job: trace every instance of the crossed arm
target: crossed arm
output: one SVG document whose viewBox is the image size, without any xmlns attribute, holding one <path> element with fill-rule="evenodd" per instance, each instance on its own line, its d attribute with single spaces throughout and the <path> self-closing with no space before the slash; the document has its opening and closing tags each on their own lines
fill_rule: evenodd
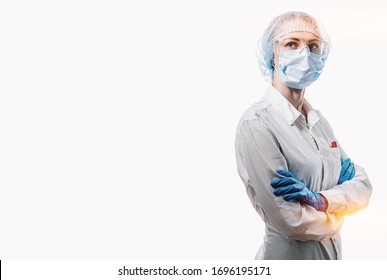
<svg viewBox="0 0 387 280">
<path fill-rule="evenodd" d="M 318 211 L 306 202 L 300 203 L 301 199 L 284 200 L 281 193 L 277 196 L 273 194 L 274 190 L 270 183 L 274 180 L 284 178 L 277 170 L 288 170 L 287 162 L 282 153 L 279 146 L 271 132 L 260 120 L 251 120 L 241 126 L 240 137 L 236 139 L 238 158 L 238 166 L 243 167 L 237 169 L 246 187 L 247 192 L 255 208 L 265 221 L 283 235 L 289 238 L 301 241 L 314 240 L 318 241 L 329 238 L 339 231 L 343 223 L 343 215 L 353 213 L 365 207 L 368 203 L 372 188 L 363 169 L 354 165 L 356 172 L 353 178 L 340 184 L 320 193 L 325 199 L 326 204 L 325 211 Z M 343 158 L 347 158 L 345 154 L 341 154 Z"/>
</svg>

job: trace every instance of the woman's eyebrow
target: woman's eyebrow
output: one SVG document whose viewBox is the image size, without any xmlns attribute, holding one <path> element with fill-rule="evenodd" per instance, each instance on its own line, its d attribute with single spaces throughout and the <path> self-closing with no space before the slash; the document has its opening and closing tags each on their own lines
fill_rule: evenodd
<svg viewBox="0 0 387 280">
<path fill-rule="evenodd" d="M 305 39 L 301 39 L 296 37 L 287 37 L 289 38 L 284 38 L 284 40 L 290 40 L 299 41 L 297 42 L 301 41 L 305 41 L 311 43 L 309 42 L 320 41 L 320 39 L 318 38 Z"/>
<path fill-rule="evenodd" d="M 312 42 L 317 41 L 317 42 L 322 41 L 318 38 L 315 38 L 307 40 L 308 42 Z"/>
<path fill-rule="evenodd" d="M 300 39 L 295 37 L 287 37 L 289 38 L 284 38 L 284 40 L 289 40 L 300 41 Z"/>
<path fill-rule="evenodd" d="M 319 38 L 303 39 L 302 37 L 302 39 L 295 37 L 287 37 L 289 38 L 284 38 L 283 41 L 284 43 L 291 42 L 291 41 L 299 43 L 301 42 L 305 44 L 308 44 L 317 43 L 321 41 Z"/>
</svg>

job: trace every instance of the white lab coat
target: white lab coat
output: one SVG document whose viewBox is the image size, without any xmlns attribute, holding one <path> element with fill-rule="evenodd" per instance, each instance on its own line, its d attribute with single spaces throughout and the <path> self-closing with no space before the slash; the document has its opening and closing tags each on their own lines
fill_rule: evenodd
<svg viewBox="0 0 387 280">
<path fill-rule="evenodd" d="M 345 215 L 354 213 L 367 206 L 372 192 L 372 187 L 363 168 L 355 164 L 356 174 L 354 178 L 340 185 L 337 184 L 341 169 L 340 157 L 346 160 L 347 156 L 337 141 L 327 120 L 304 99 L 304 103 L 307 114 L 307 122 L 303 115 L 288 102 L 286 98 L 271 85 L 262 99 L 248 108 L 239 121 L 235 140 L 236 156 L 238 172 L 246 188 L 247 193 L 253 206 L 265 223 L 265 235 L 264 240 L 255 258 L 260 259 L 342 259 L 342 247 L 339 231 L 343 224 Z M 329 203 L 326 212 L 320 212 L 308 205 L 302 205 L 296 201 L 286 201 L 281 197 L 276 197 L 270 184 L 273 179 L 283 177 L 274 171 L 280 169 L 289 170 L 311 190 L 322 193 Z"/>
</svg>

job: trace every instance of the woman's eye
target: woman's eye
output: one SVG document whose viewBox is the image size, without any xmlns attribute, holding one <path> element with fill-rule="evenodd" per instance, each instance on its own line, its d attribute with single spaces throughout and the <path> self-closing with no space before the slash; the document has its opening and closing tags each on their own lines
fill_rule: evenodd
<svg viewBox="0 0 387 280">
<path fill-rule="evenodd" d="M 294 42 L 290 42 L 285 45 L 287 47 L 295 47 L 295 43 Z"/>
<path fill-rule="evenodd" d="M 318 53 L 320 49 L 319 45 L 315 44 L 312 44 L 308 45 L 308 46 L 311 52 Z"/>
</svg>

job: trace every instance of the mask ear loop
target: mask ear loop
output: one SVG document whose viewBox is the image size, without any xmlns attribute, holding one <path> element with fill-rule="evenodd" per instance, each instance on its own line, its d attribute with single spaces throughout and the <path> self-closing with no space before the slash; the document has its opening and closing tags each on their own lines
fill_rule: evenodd
<svg viewBox="0 0 387 280">
<path fill-rule="evenodd" d="M 274 56 L 273 58 L 273 62 L 272 60 L 271 66 L 273 69 L 278 71 L 278 68 L 277 70 L 274 60 Z"/>
<path fill-rule="evenodd" d="M 277 71 L 277 75 L 278 75 L 279 69 L 276 67 L 275 62 L 274 56 L 276 55 L 279 56 L 279 54 L 276 50 L 276 44 L 278 41 L 279 40 L 274 38 L 272 41 L 272 51 L 273 49 L 272 57 L 271 66 L 273 70 L 272 75 L 272 81 L 274 77 L 274 72 Z"/>
<path fill-rule="evenodd" d="M 278 72 L 278 68 L 276 68 L 274 57 L 274 55 L 280 56 L 279 55 L 279 54 L 276 50 L 276 42 L 278 42 L 278 40 L 274 39 L 273 38 L 272 44 L 273 54 L 271 63 L 271 67 Z"/>
<path fill-rule="evenodd" d="M 274 75 L 275 71 L 277 72 L 277 76 L 279 71 L 276 67 L 274 60 L 274 51 L 273 53 L 273 57 L 271 62 L 272 72 L 272 80 L 274 79 Z"/>
<path fill-rule="evenodd" d="M 275 53 L 278 57 L 279 54 L 276 50 L 276 43 L 279 41 L 274 39 L 273 39 L 272 43 L 273 55 L 273 62 L 274 60 L 274 55 Z"/>
<path fill-rule="evenodd" d="M 276 67 L 274 59 L 274 55 L 277 54 L 278 57 L 278 55 L 276 51 L 275 41 L 273 38 L 272 45 L 272 51 L 273 49 L 272 56 L 271 65 L 269 65 L 273 68 L 271 69 L 278 71 L 278 69 Z"/>
</svg>

